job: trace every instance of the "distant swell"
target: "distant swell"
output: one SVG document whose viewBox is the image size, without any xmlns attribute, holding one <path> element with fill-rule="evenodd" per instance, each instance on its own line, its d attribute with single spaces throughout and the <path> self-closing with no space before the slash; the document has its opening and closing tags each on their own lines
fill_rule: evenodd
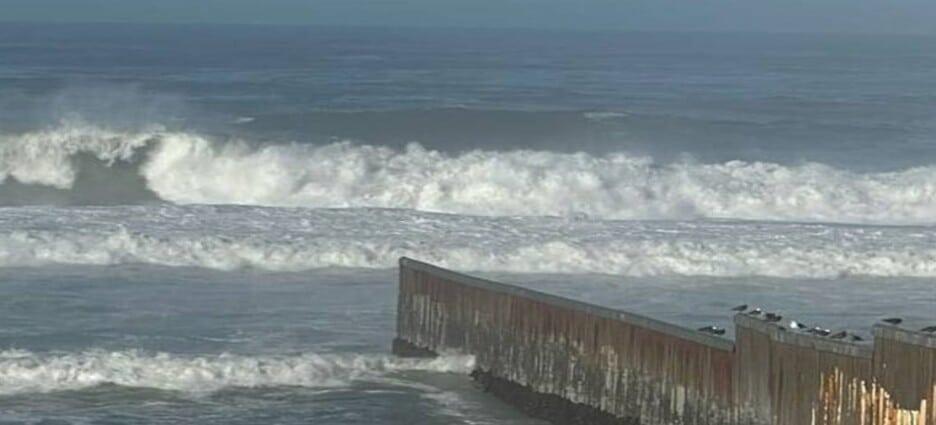
<svg viewBox="0 0 936 425">
<path fill-rule="evenodd" d="M 402 151 L 382 147 L 341 143 L 322 146 L 295 144 L 258 145 L 235 141 L 217 141 L 197 134 L 159 131 L 120 133 L 89 126 L 70 126 L 0 140 L 0 179 L 73 191 L 99 189 L 75 187 L 82 171 L 76 156 L 90 157 L 108 164 L 132 163 L 144 186 L 137 191 L 150 191 L 163 200 L 181 204 L 225 204 L 308 207 L 376 207 L 491 216 L 584 216 L 608 219 L 664 219 L 715 218 L 903 224 L 936 222 L 936 167 L 922 167 L 887 173 L 856 173 L 819 164 L 788 166 L 769 163 L 736 161 L 718 164 L 679 163 L 661 164 L 647 158 L 620 153 L 601 156 L 534 151 L 471 151 L 455 155 L 427 150 L 414 143 Z M 114 188 L 131 182 L 111 181 Z"/>
<path fill-rule="evenodd" d="M 0 208 L 0 267 L 28 267 L 55 264 L 81 265 L 144 264 L 199 267 L 225 270 L 244 269 L 298 271 L 329 267 L 392 268 L 400 256 L 410 256 L 457 269 L 479 271 L 552 273 L 603 273 L 633 276 L 683 275 L 706 276 L 761 276 L 811 278 L 833 278 L 845 276 L 936 277 L 936 228 L 700 221 L 678 222 L 604 221 L 540 217 L 487 217 L 434 214 L 400 210 L 351 209 L 298 209 L 221 206 L 164 206 L 95 208 L 52 208 L 36 207 Z"/>
<path fill-rule="evenodd" d="M 0 395 L 76 390 L 107 384 L 129 387 L 146 388 L 197 393 L 210 392 L 233 387 L 249 388 L 278 386 L 337 387 L 347 386 L 356 381 L 385 379 L 389 373 L 411 371 L 469 373 L 474 366 L 473 358 L 465 356 L 445 356 L 430 360 L 401 359 L 383 355 L 317 354 L 313 353 L 291 356 L 246 356 L 229 354 L 206 356 L 187 356 L 158 353 L 153 354 L 135 351 L 90 351 L 78 353 L 39 354 L 26 351 L 12 350 L 0 352 Z"/>
</svg>

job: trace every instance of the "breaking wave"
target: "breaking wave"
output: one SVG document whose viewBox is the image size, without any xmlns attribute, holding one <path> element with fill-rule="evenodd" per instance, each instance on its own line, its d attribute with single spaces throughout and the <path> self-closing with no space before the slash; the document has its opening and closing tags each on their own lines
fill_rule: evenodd
<svg viewBox="0 0 936 425">
<path fill-rule="evenodd" d="M 231 387 L 247 388 L 281 386 L 324 387 L 344 387 L 358 381 L 381 380 L 396 372 L 423 371 L 467 374 L 474 368 L 474 359 L 469 356 L 444 356 L 433 359 L 405 359 L 382 355 L 326 354 L 309 353 L 291 356 L 247 356 L 228 354 L 208 356 L 185 356 L 162 353 L 147 353 L 136 351 L 90 351 L 78 353 L 63 353 L 41 354 L 19 350 L 0 351 L 0 394 L 39 393 L 82 389 L 107 384 L 131 387 L 198 393 L 212 392 Z"/>
<path fill-rule="evenodd" d="M 91 157 L 108 165 L 132 163 L 144 187 L 161 200 L 179 204 L 230 204 L 287 207 L 378 207 L 490 216 L 585 216 L 608 219 L 672 219 L 705 218 L 905 224 L 936 222 L 936 167 L 923 167 L 884 173 L 858 173 L 815 163 L 791 166 L 768 163 L 735 161 L 717 164 L 682 162 L 666 164 L 622 153 L 599 156 L 538 151 L 475 151 L 451 154 L 428 150 L 415 143 L 402 150 L 343 142 L 326 145 L 280 144 L 257 145 L 239 141 L 222 141 L 192 133 L 155 130 L 131 133 L 111 131 L 91 126 L 75 125 L 0 139 L 0 180 L 73 191 L 90 190 L 76 186 L 82 171 L 76 156 Z M 117 187 L 127 182 L 112 181 L 108 184 Z"/>
<path fill-rule="evenodd" d="M 246 269 L 297 271 L 331 267 L 366 268 L 392 268 L 400 256 L 409 256 L 459 270 L 532 273 L 601 273 L 634 276 L 683 275 L 706 276 L 753 276 L 827 278 L 858 275 L 875 276 L 936 277 L 936 227 L 912 227 L 705 221 L 603 221 L 542 217 L 489 217 L 436 214 L 402 210 L 356 209 L 301 209 L 217 206 L 162 206 L 57 208 L 37 207 L 0 208 L 0 267 L 28 267 L 55 264 L 80 265 L 147 264 L 200 267 L 225 270 Z"/>
</svg>

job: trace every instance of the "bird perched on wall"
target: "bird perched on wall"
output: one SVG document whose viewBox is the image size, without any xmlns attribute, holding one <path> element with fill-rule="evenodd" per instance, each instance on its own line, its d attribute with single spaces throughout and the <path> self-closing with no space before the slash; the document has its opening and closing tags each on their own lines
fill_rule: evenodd
<svg viewBox="0 0 936 425">
<path fill-rule="evenodd" d="M 928 327 L 923 328 L 919 331 L 923 332 L 930 333 L 936 333 L 936 326 L 930 326 Z"/>
<path fill-rule="evenodd" d="M 904 321 L 900 318 L 895 318 L 897 317 L 893 318 L 889 318 L 883 319 L 881 321 L 895 326 L 900 324 Z"/>
<path fill-rule="evenodd" d="M 725 329 L 714 326 L 706 326 L 708 327 L 703 327 L 698 329 L 699 332 L 715 335 L 724 335 L 726 331 Z"/>
<path fill-rule="evenodd" d="M 794 320 L 790 322 L 789 327 L 790 329 L 803 331 L 804 330 L 805 330 L 810 328 L 808 326 Z"/>
<path fill-rule="evenodd" d="M 766 321 L 775 323 L 781 321 L 783 317 L 780 315 L 773 313 L 766 313 L 765 318 Z"/>
<path fill-rule="evenodd" d="M 825 337 L 829 336 L 831 334 L 831 330 L 825 329 L 819 327 L 815 327 L 811 329 L 806 332 L 808 333 L 820 336 Z"/>
</svg>

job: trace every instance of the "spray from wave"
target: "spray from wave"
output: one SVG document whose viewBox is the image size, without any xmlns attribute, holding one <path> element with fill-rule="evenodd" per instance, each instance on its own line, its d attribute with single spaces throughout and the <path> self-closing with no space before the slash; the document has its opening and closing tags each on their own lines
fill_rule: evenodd
<svg viewBox="0 0 936 425">
<path fill-rule="evenodd" d="M 148 353 L 136 351 L 89 351 L 78 353 L 39 354 L 20 350 L 0 351 L 0 395 L 36 393 L 82 389 L 107 384 L 139 388 L 147 388 L 194 393 L 212 392 L 231 387 L 249 388 L 279 386 L 326 387 L 346 387 L 357 381 L 372 381 L 386 379 L 390 374 L 411 371 L 422 371 L 467 374 L 474 368 L 474 359 L 469 356 L 445 356 L 432 359 L 403 359 L 385 355 L 321 354 L 312 353 L 290 356 L 248 356 L 228 354 L 205 356 L 185 356 L 162 353 Z"/>
<path fill-rule="evenodd" d="M 74 158 L 83 154 L 91 156 L 110 166 L 119 161 L 127 162 L 133 159 L 135 151 L 147 145 L 158 137 L 159 132 L 119 133 L 87 126 L 72 126 L 66 125 L 61 128 L 0 139 L 0 183 L 10 177 L 21 183 L 48 186 L 60 189 L 70 189 L 77 178 L 78 171 L 75 167 Z"/>
<path fill-rule="evenodd" d="M 68 190 L 89 190 L 76 187 L 82 172 L 75 158 L 88 155 L 108 165 L 132 164 L 145 189 L 164 201 L 182 204 L 231 204 L 288 207 L 380 207 L 475 215 L 510 216 L 586 216 L 609 219 L 664 219 L 715 218 L 903 224 L 932 222 L 936 210 L 936 167 L 923 167 L 884 173 L 857 173 L 812 163 L 796 166 L 738 161 L 716 164 L 685 162 L 663 164 L 622 153 L 599 156 L 538 151 L 473 151 L 457 154 L 441 153 L 412 144 L 403 150 L 344 142 L 327 145 L 280 144 L 257 145 L 239 141 L 221 141 L 191 133 L 154 130 L 130 133 L 78 125 L 5 138 L 0 144 L 0 182 L 7 180 Z M 109 184 L 117 188 L 128 183 L 117 178 Z"/>
</svg>

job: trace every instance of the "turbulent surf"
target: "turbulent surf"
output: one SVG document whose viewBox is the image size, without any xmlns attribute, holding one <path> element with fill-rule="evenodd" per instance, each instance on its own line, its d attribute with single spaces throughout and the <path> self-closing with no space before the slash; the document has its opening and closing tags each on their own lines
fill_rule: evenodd
<svg viewBox="0 0 936 425">
<path fill-rule="evenodd" d="M 714 326 L 732 330 L 731 306 L 746 304 L 802 322 L 863 336 L 882 316 L 930 326 L 936 301 L 936 203 L 934 43 L 925 37 L 763 34 L 656 33 L 288 27 L 254 25 L 0 24 L 0 424 L 320 424 L 531 425 L 535 422 L 478 391 L 469 378 L 473 359 L 448 354 L 435 359 L 403 360 L 388 356 L 396 331 L 398 260 L 403 256 L 696 329 Z"/>
<path fill-rule="evenodd" d="M 482 217 L 380 209 L 314 209 L 217 206 L 164 206 L 47 208 L 43 207 L 0 208 L 0 267 L 22 267 L 60 264 L 83 265 L 146 264 L 208 268 L 224 270 L 253 269 L 276 271 L 301 271 L 332 267 L 361 268 L 392 268 L 400 256 L 418 257 L 454 269 L 527 273 L 606 273 L 633 276 L 687 275 L 736 277 L 747 276 L 830 278 L 845 276 L 889 276 L 936 277 L 936 229 L 924 227 L 863 226 L 725 221 L 615 221 L 549 217 Z"/>
<path fill-rule="evenodd" d="M 262 144 L 239 140 L 221 140 L 189 132 L 150 131 L 126 133 L 83 125 L 9 136 L 0 145 L 0 180 L 78 192 L 69 198 L 80 202 L 82 191 L 93 192 L 98 187 L 80 187 L 81 165 L 89 166 L 89 156 L 108 168 L 127 163 L 136 175 L 115 174 L 109 183 L 118 187 L 132 185 L 138 177 L 142 186 L 133 188 L 142 199 L 148 191 L 163 201 L 179 204 L 229 204 L 282 207 L 326 208 L 375 207 L 487 216 L 552 216 L 664 220 L 708 218 L 894 224 L 932 223 L 936 207 L 936 167 L 920 167 L 891 172 L 858 173 L 816 163 L 796 165 L 735 161 L 713 164 L 682 161 L 661 164 L 650 158 L 623 153 L 600 155 L 524 150 L 449 153 L 429 150 L 413 142 L 403 150 L 341 141 L 326 146 L 296 143 Z"/>
<path fill-rule="evenodd" d="M 326 388 L 347 386 L 356 381 L 391 379 L 390 374 L 411 371 L 427 371 L 465 374 L 471 372 L 475 360 L 468 356 L 453 356 L 427 360 L 400 359 L 389 356 L 325 354 L 308 353 L 292 356 L 246 356 L 227 354 L 212 356 L 181 356 L 164 353 L 147 353 L 136 351 L 111 352 L 96 350 L 73 354 L 40 354 L 19 350 L 0 351 L 0 395 L 23 393 L 75 390 L 109 384 L 138 388 L 146 388 L 193 393 L 204 393 L 229 388 L 247 388 L 281 386 L 297 386 Z"/>
</svg>

